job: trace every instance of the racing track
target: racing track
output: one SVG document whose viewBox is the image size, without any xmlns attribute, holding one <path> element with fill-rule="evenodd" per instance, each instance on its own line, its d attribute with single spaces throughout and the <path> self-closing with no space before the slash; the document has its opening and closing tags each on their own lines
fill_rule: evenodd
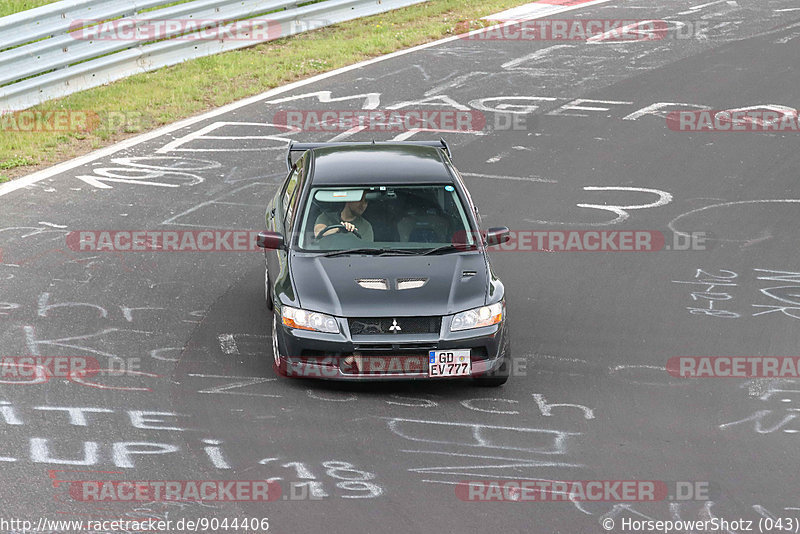
<svg viewBox="0 0 800 534">
<path fill-rule="evenodd" d="M 0 346 L 4 355 L 88 355 L 109 366 L 139 363 L 140 372 L 102 379 L 102 389 L 58 378 L 41 385 L 1 384 L 3 516 L 26 518 L 200 517 L 270 517 L 271 532 L 480 532 L 601 533 L 601 518 L 728 519 L 797 515 L 798 384 L 789 380 L 675 379 L 663 370 L 669 357 L 692 355 L 796 355 L 800 340 L 800 274 L 778 276 L 768 271 L 798 272 L 798 134 L 676 132 L 668 129 L 657 103 L 724 109 L 766 105 L 797 106 L 800 39 L 792 0 L 685 1 L 643 0 L 592 5 L 561 17 L 709 21 L 710 38 L 610 44 L 452 40 L 380 61 L 230 109 L 4 195 L 0 215 Z M 493 125 L 496 106 L 514 104 L 525 129 L 446 134 L 486 226 L 506 225 L 514 229 L 640 229 L 710 233 L 708 250 L 643 253 L 493 253 L 494 266 L 510 290 L 508 306 L 518 373 L 501 390 L 478 389 L 464 383 L 353 385 L 275 379 L 271 366 L 268 316 L 263 299 L 263 259 L 258 253 L 76 253 L 65 247 L 65 233 L 83 229 L 261 229 L 264 206 L 285 173 L 284 131 L 268 124 L 278 110 L 420 108 L 424 99 L 431 107 L 480 109 Z M 138 480 L 254 480 L 279 477 L 282 484 L 305 482 L 322 499 L 255 503 L 77 503 L 64 501 L 64 485 L 54 489 L 49 470 L 100 470 L 96 477 Z M 510 479 L 708 481 L 714 489 L 711 502 L 601 503 L 473 503 L 457 500 L 454 483 L 479 478 Z M 702 277 L 729 281 L 712 314 L 694 282 Z M 355 132 L 348 140 L 391 139 L 396 133 Z M 607 206 L 646 206 L 662 199 L 661 205 L 616 213 Z M 330 139 L 334 134 L 314 133 L 295 137 L 309 142 Z M 136 411 L 164 412 L 143 424 Z M 62 472 L 52 476 L 67 480 L 95 476 Z M 65 412 L 64 407 L 106 409 L 99 412 Z M 161 454 L 124 455 L 135 448 Z M 419 131 L 412 140 L 438 136 Z"/>
</svg>

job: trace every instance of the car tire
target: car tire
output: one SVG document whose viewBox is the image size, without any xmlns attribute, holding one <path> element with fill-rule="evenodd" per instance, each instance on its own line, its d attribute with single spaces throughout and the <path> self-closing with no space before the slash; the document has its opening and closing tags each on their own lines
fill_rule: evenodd
<svg viewBox="0 0 800 534">
<path fill-rule="evenodd" d="M 483 387 L 498 387 L 506 383 L 510 375 L 511 361 L 510 353 L 511 347 L 510 336 L 510 332 L 508 328 L 508 323 L 506 323 L 502 347 L 500 351 L 502 362 L 498 367 L 493 370 L 481 375 L 473 377 L 475 385 Z"/>
<path fill-rule="evenodd" d="M 275 367 L 278 372 L 280 365 L 280 361 L 279 344 L 277 330 L 277 315 L 274 313 L 272 313 L 272 330 L 271 335 L 273 358 Z"/>
<path fill-rule="evenodd" d="M 473 377 L 475 385 L 482 387 L 498 387 L 506 383 L 509 377 L 509 360 L 506 356 L 499 367 L 492 371 L 480 376 Z"/>
</svg>

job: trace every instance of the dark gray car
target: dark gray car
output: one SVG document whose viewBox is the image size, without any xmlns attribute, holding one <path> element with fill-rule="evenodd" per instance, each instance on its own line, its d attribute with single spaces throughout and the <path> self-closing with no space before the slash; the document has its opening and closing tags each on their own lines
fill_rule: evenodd
<svg viewBox="0 0 800 534">
<path fill-rule="evenodd" d="M 272 340 L 276 372 L 284 376 L 355 380 L 470 378 L 483 385 L 499 386 L 508 379 L 510 337 L 505 305 L 505 287 L 492 270 L 485 247 L 508 241 L 509 231 L 504 227 L 479 231 L 477 212 L 457 170 L 453 166 L 447 144 L 442 140 L 435 142 L 348 143 L 314 143 L 290 144 L 288 154 L 289 174 L 268 206 L 266 216 L 267 231 L 259 234 L 259 245 L 266 249 L 265 295 L 272 314 Z M 304 153 L 297 161 L 292 161 L 292 153 Z"/>
</svg>

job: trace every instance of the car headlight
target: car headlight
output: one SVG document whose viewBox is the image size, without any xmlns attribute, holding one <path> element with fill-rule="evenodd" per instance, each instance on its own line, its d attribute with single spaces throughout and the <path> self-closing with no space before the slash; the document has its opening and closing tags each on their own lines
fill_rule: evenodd
<svg viewBox="0 0 800 534">
<path fill-rule="evenodd" d="M 286 326 L 292 328 L 322 332 L 327 333 L 340 333 L 339 326 L 334 317 L 326 314 L 299 309 L 287 306 L 281 307 L 282 323 Z"/>
<path fill-rule="evenodd" d="M 450 328 L 451 331 L 458 331 L 493 325 L 499 323 L 503 320 L 504 308 L 504 304 L 502 301 L 497 303 L 457 313 L 453 318 Z"/>
</svg>

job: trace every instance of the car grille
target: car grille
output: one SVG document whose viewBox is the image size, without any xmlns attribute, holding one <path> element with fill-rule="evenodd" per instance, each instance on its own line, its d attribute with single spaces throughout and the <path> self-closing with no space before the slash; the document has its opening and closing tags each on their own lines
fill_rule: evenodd
<svg viewBox="0 0 800 534">
<path fill-rule="evenodd" d="M 403 334 L 439 334 L 441 325 L 441 316 L 430 316 L 428 317 L 389 317 L 367 318 L 349 318 L 348 321 L 351 335 L 355 336 L 376 335 Z M 398 330 L 392 328 L 395 324 L 401 329 Z"/>
</svg>

